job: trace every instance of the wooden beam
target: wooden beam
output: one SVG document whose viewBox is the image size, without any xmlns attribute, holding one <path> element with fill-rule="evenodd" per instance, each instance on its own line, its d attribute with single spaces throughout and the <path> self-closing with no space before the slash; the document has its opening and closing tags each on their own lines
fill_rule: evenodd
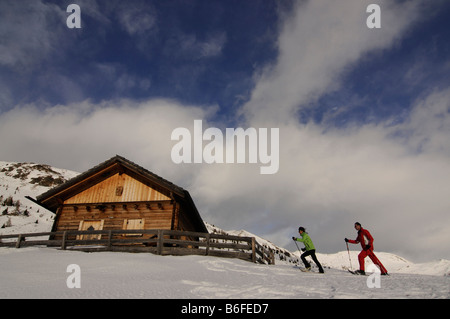
<svg viewBox="0 0 450 319">
<path fill-rule="evenodd" d="M 256 254 L 255 239 L 256 238 L 252 237 L 251 245 L 252 255 L 252 262 L 254 262 L 255 264 L 256 260 Z"/>
</svg>

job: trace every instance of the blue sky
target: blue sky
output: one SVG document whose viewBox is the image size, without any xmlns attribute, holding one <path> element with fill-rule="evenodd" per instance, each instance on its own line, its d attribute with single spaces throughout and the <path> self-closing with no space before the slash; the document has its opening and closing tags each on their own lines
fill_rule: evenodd
<svg viewBox="0 0 450 319">
<path fill-rule="evenodd" d="M 28 103 L 41 99 L 51 104 L 79 102 L 88 99 L 97 102 L 106 99 L 126 98 L 143 99 L 156 97 L 173 98 L 189 104 L 207 105 L 218 104 L 223 113 L 228 113 L 241 104 L 248 96 L 253 84 L 252 80 L 253 72 L 276 58 L 276 38 L 279 24 L 278 11 L 289 5 L 289 1 L 254 1 L 131 1 L 126 4 L 120 1 L 79 2 L 82 10 L 82 29 L 68 30 L 63 17 L 53 16 L 50 24 L 58 38 L 51 44 L 51 48 L 31 68 L 28 61 L 18 61 L 2 70 L 10 77 L 12 91 L 12 104 L 1 105 L 4 110 L 17 103 Z M 17 20 L 12 23 L 19 23 L 23 16 L 27 19 L 35 14 L 25 6 L 14 4 L 12 9 Z M 63 10 L 73 1 L 47 1 L 41 6 L 32 9 L 44 11 L 43 5 Z M 27 45 L 16 41 L 28 41 L 25 31 L 19 38 L 6 40 L 9 45 L 17 45 L 27 50 Z M 66 85 L 60 82 L 62 76 Z M 41 51 L 37 44 L 35 50 Z"/>
<path fill-rule="evenodd" d="M 52 28 L 57 37 L 49 44 L 50 48 L 33 63 L 33 57 L 25 56 L 12 63 L 2 63 L 3 79 L 8 78 L 9 99 L 1 104 L 2 111 L 20 104 L 44 101 L 52 105 L 72 103 L 90 99 L 94 102 L 120 98 L 144 99 L 157 97 L 172 98 L 188 104 L 203 105 L 219 105 L 219 115 L 228 116 L 249 99 L 254 83 L 254 75 L 277 58 L 277 37 L 284 18 L 292 8 L 293 1 L 244 1 L 233 1 L 132 1 L 125 5 L 119 1 L 80 2 L 82 11 L 82 30 L 68 30 L 64 22 L 64 16 L 52 15 L 45 27 Z M 299 115 L 300 120 L 322 122 L 325 114 L 333 116 L 332 125 L 341 125 L 349 120 L 364 123 L 392 117 L 401 120 L 405 115 L 404 111 L 418 95 L 432 88 L 448 84 L 448 73 L 439 63 L 449 58 L 449 31 L 447 18 L 450 12 L 450 4 L 442 2 L 425 11 L 423 17 L 408 30 L 396 45 L 381 52 L 372 53 L 356 62 L 343 73 L 339 90 L 325 94 L 302 109 Z M 13 12 L 11 27 L 25 19 L 30 19 L 43 8 L 35 6 L 10 5 L 7 0 L 3 5 Z M 38 44 L 30 48 L 25 29 L 19 38 L 7 38 L 6 44 L 20 49 L 42 51 Z M 42 5 L 62 10 L 74 1 L 45 1 Z M 355 104 L 336 114 L 349 99 Z M 411 65 L 417 65 L 418 70 L 410 70 Z M 31 31 L 29 36 L 37 37 Z"/>
<path fill-rule="evenodd" d="M 325 113 L 330 113 L 332 118 L 331 125 L 345 125 L 349 121 L 359 123 L 377 122 L 390 118 L 395 121 L 403 121 L 407 116 L 415 99 L 435 89 L 448 87 L 450 81 L 448 68 L 442 68 L 442 61 L 448 61 L 450 54 L 450 46 L 448 40 L 450 36 L 449 22 L 447 18 L 450 11 L 450 3 L 436 6 L 429 17 L 424 10 L 424 16 L 405 33 L 403 38 L 393 46 L 380 52 L 370 53 L 350 67 L 342 76 L 342 84 L 338 90 L 321 96 L 319 100 L 302 110 L 301 117 L 302 121 L 310 121 L 323 122 Z M 350 100 L 355 102 L 343 112 L 338 112 L 343 105 L 347 105 Z"/>
<path fill-rule="evenodd" d="M 342 239 L 354 235 L 353 224 L 357 220 L 378 235 L 376 249 L 394 252 L 416 259 L 450 258 L 446 244 L 450 239 L 448 184 L 450 177 L 450 3 L 446 1 L 343 0 L 339 1 L 312 0 L 118 1 L 109 0 L 25 1 L 1 0 L 0 8 L 0 160 L 38 162 L 82 172 L 118 153 L 190 191 L 204 219 L 225 229 L 243 228 L 270 239 L 277 244 L 295 250 L 290 240 L 300 225 L 306 227 L 319 250 L 329 252 L 343 250 Z M 172 145 L 171 132 L 178 127 L 192 128 L 195 119 L 202 119 L 204 127 L 274 127 L 280 130 L 280 171 L 274 175 L 260 176 L 259 165 L 241 164 L 174 164 L 170 158 Z M 368 29 L 366 8 L 372 2 L 381 6 L 381 29 Z M 66 8 L 73 2 L 81 7 L 81 29 L 68 29 Z M 420 228 L 426 236 L 418 238 L 412 230 Z"/>
</svg>

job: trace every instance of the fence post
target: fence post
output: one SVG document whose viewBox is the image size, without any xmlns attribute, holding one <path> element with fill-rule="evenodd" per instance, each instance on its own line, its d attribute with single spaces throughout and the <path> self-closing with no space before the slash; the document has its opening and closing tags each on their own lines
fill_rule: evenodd
<svg viewBox="0 0 450 319">
<path fill-rule="evenodd" d="M 252 237 L 251 245 L 252 249 L 252 262 L 255 263 L 256 263 L 256 252 L 255 237 Z"/>
<path fill-rule="evenodd" d="M 210 233 L 206 234 L 205 239 L 206 237 L 206 255 L 209 255 L 210 243 L 210 234 L 208 234 Z"/>
<path fill-rule="evenodd" d="M 16 244 L 15 248 L 20 248 L 21 243 L 22 239 L 22 234 L 19 234 Z"/>
<path fill-rule="evenodd" d="M 112 230 L 109 230 L 108 233 L 108 242 L 107 244 L 108 250 L 111 250 L 112 242 Z"/>
<path fill-rule="evenodd" d="M 162 230 L 158 230 L 158 234 L 157 249 L 157 254 L 160 255 L 162 254 L 163 246 L 163 232 Z"/>
<path fill-rule="evenodd" d="M 67 231 L 64 231 L 62 241 L 61 248 L 62 250 L 66 250 L 66 245 L 67 235 Z"/>
</svg>

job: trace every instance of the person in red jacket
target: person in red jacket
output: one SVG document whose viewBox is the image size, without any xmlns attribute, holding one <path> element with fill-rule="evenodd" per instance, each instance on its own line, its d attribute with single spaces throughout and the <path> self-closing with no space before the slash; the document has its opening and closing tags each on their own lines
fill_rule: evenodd
<svg viewBox="0 0 450 319">
<path fill-rule="evenodd" d="M 345 241 L 349 243 L 356 244 L 360 243 L 363 250 L 362 250 L 358 256 L 359 266 L 360 264 L 360 270 L 356 272 L 365 275 L 365 261 L 364 261 L 367 256 L 373 261 L 373 263 L 379 267 L 382 275 L 386 275 L 388 274 L 386 269 L 376 256 L 373 251 L 374 250 L 373 243 L 374 240 L 369 231 L 363 228 L 359 222 L 356 222 L 354 227 L 358 231 L 358 235 L 356 240 L 350 240 L 345 237 Z"/>
</svg>

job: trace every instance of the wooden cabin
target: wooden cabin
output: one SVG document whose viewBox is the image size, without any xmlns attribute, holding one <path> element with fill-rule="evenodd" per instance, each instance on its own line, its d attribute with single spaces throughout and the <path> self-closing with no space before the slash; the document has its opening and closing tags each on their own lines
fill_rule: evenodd
<svg viewBox="0 0 450 319">
<path fill-rule="evenodd" d="M 115 156 L 70 180 L 63 184 L 50 190 L 36 198 L 36 202 L 56 214 L 53 226 L 52 232 L 62 231 L 93 230 L 128 230 L 155 229 L 188 231 L 208 233 L 204 223 L 188 191 L 164 179 L 120 156 Z M 91 237 L 78 239 L 100 239 L 101 235 L 83 235 Z"/>
</svg>

